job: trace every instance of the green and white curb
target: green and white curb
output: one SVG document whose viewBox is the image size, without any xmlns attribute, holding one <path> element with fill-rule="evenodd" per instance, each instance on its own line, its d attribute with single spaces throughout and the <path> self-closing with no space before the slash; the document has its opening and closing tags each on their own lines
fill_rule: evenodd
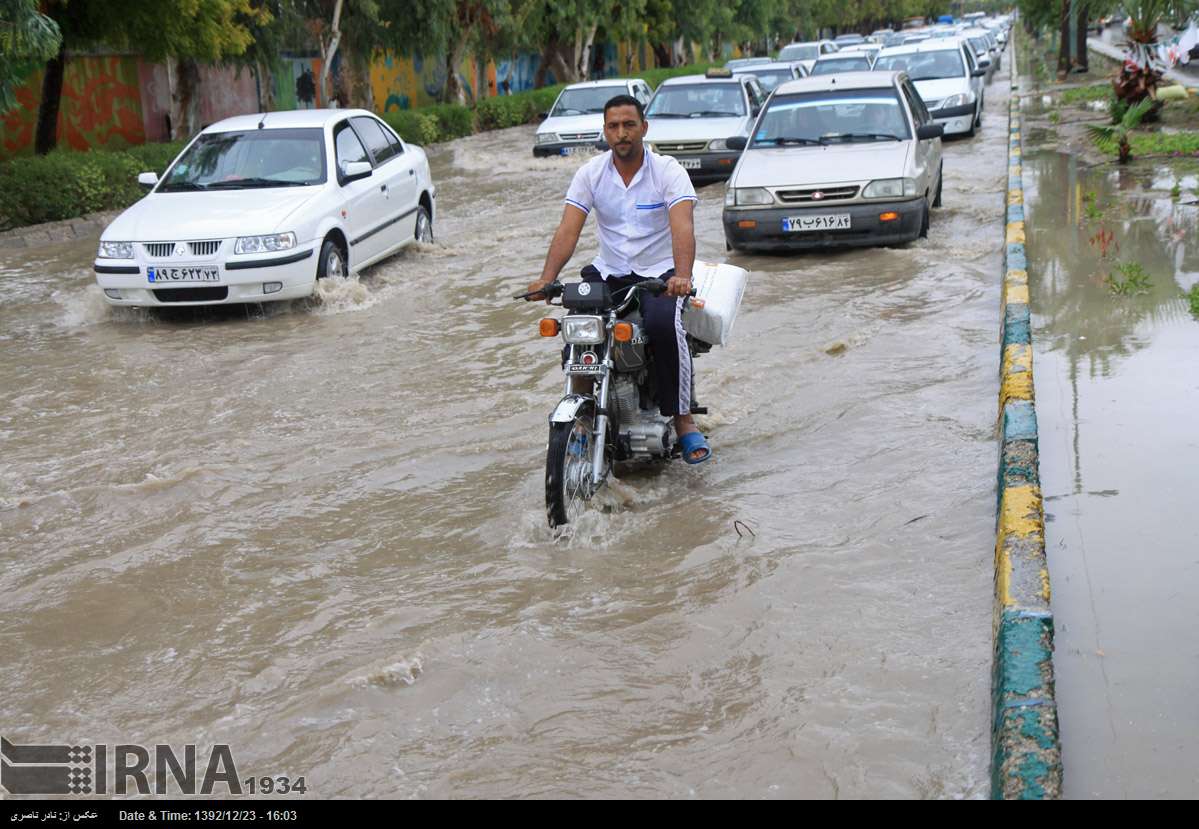
<svg viewBox="0 0 1199 829">
<path fill-rule="evenodd" d="M 1035 410 L 1022 177 L 1021 122 L 1015 94 L 1010 104 L 1005 272 L 1002 289 L 1002 345 L 999 408 L 1000 448 L 995 559 L 995 592 L 991 798 L 996 799 L 1057 799 L 1061 793 L 1062 767 L 1052 659 L 1054 627 L 1045 547 L 1044 516 L 1038 469 L 1038 436 Z"/>
</svg>

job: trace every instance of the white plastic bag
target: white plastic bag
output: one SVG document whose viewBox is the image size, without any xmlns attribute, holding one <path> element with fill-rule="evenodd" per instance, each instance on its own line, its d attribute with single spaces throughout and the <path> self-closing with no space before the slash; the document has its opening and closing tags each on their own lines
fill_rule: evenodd
<svg viewBox="0 0 1199 829">
<path fill-rule="evenodd" d="M 713 345 L 727 345 L 746 286 L 748 274 L 744 269 L 726 264 L 717 264 L 695 261 L 692 279 L 698 297 L 704 304 L 702 308 L 690 306 L 683 313 L 683 326 L 688 333 L 700 340 Z"/>
</svg>

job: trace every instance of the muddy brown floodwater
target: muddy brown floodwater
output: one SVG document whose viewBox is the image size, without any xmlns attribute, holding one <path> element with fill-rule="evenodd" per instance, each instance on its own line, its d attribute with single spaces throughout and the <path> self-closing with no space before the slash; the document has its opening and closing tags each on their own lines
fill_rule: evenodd
<svg viewBox="0 0 1199 829">
<path fill-rule="evenodd" d="M 714 462 L 625 478 L 563 539 L 546 529 L 542 483 L 547 416 L 562 385 L 554 347 L 536 336 L 543 307 L 509 301 L 538 271 L 577 160 L 533 160 L 531 126 L 483 134 L 430 150 L 439 198 L 438 244 L 402 254 L 313 302 L 218 313 L 114 313 L 101 303 L 90 270 L 95 240 L 10 255 L 0 262 L 5 301 L 0 310 L 0 590 L 6 619 L 0 729 L 13 742 L 229 743 L 242 775 L 305 774 L 310 796 L 985 797 L 988 791 L 997 339 L 1007 136 L 1007 70 L 991 86 L 980 136 L 946 145 L 944 208 L 933 213 L 930 238 L 905 247 L 786 257 L 732 257 L 752 274 L 733 343 L 697 361 Z M 702 188 L 697 220 L 700 258 L 724 260 L 720 184 Z M 596 245 L 589 226 L 572 270 L 588 261 Z M 756 533 L 739 538 L 735 519 Z"/>
</svg>

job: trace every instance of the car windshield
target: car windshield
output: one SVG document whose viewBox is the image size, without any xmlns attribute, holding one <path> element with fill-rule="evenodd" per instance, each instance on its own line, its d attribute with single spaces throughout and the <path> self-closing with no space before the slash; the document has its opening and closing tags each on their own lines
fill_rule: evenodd
<svg viewBox="0 0 1199 829">
<path fill-rule="evenodd" d="M 880 56 L 875 64 L 874 69 L 880 71 L 906 71 L 913 81 L 963 77 L 965 73 L 962 57 L 959 50 L 954 49 Z"/>
<path fill-rule="evenodd" d="M 792 71 L 781 69 L 767 71 L 757 70 L 752 73 L 759 81 L 764 90 L 767 92 L 773 91 L 778 85 L 786 81 L 794 79 Z"/>
<path fill-rule="evenodd" d="M 672 118 L 722 117 L 739 117 L 745 115 L 745 107 L 740 82 L 685 85 L 660 86 L 646 111 L 647 117 Z"/>
<path fill-rule="evenodd" d="M 751 147 L 758 148 L 794 145 L 906 140 L 910 137 L 906 114 L 894 90 L 890 88 L 876 88 L 799 94 L 772 97 L 760 121 Z"/>
<path fill-rule="evenodd" d="M 781 61 L 792 60 L 816 60 L 819 56 L 819 50 L 817 45 L 813 44 L 795 44 L 784 47 L 780 52 L 778 58 Z"/>
<path fill-rule="evenodd" d="M 168 172 L 157 192 L 175 192 L 205 190 L 229 190 L 316 185 L 326 181 L 326 161 L 323 132 L 320 128 L 305 129 L 270 129 L 202 134 L 175 163 Z"/>
<path fill-rule="evenodd" d="M 869 71 L 871 67 L 868 57 L 862 57 L 827 59 L 820 60 L 815 63 L 811 72 L 811 76 L 827 75 L 855 71 Z"/>
<path fill-rule="evenodd" d="M 593 87 L 591 88 L 568 89 L 563 91 L 550 113 L 550 117 L 567 116 L 574 116 L 586 114 L 602 113 L 606 102 L 617 95 L 626 93 L 621 87 Z"/>
</svg>

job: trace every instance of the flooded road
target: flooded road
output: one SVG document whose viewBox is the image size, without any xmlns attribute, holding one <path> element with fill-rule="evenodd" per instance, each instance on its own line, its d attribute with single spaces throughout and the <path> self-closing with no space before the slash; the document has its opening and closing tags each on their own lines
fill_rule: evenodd
<svg viewBox="0 0 1199 829">
<path fill-rule="evenodd" d="M 509 301 L 539 271 L 576 160 L 533 160 L 531 126 L 469 137 L 429 151 L 439 192 L 438 244 L 402 254 L 314 302 L 220 313 L 153 315 L 107 310 L 90 271 L 94 240 L 0 260 L 6 302 L 0 309 L 0 588 L 6 619 L 0 729 L 13 742 L 229 743 L 242 775 L 305 774 L 309 795 L 393 797 L 986 797 L 988 788 L 998 318 L 1007 135 L 1006 68 L 989 89 L 984 128 L 976 139 L 946 144 L 944 208 L 933 212 L 930 237 L 906 247 L 787 257 L 732 257 L 752 273 L 732 344 L 697 360 L 697 389 L 715 460 L 626 478 L 562 539 L 547 530 L 542 499 L 546 418 L 562 385 L 555 347 L 536 336 L 543 307 Z M 700 259 L 724 260 L 720 184 L 701 189 L 697 218 Z M 594 230 L 587 227 L 571 273 L 594 255 Z"/>
<path fill-rule="evenodd" d="M 1190 313 L 1182 293 L 1199 281 L 1199 207 L 1185 204 L 1199 188 L 1199 167 L 1185 160 L 1143 161 L 1123 169 L 1111 164 L 1089 170 L 1069 156 L 1053 152 L 1033 153 L 1027 144 L 1023 170 L 1029 228 L 1028 245 L 1041 471 L 1056 628 L 1055 667 L 1067 798 L 1193 798 L 1199 781 L 1199 719 L 1192 692 L 1199 683 L 1199 618 L 1194 598 L 1199 592 L 1199 532 L 1193 516 L 1199 455 L 1196 410 L 1199 400 L 1199 322 Z M 1109 280 L 1126 283 L 1135 266 L 1149 284 L 1128 296 L 1114 295 Z M 1182 195 L 1176 203 L 1169 192 L 1176 183 Z"/>
</svg>

